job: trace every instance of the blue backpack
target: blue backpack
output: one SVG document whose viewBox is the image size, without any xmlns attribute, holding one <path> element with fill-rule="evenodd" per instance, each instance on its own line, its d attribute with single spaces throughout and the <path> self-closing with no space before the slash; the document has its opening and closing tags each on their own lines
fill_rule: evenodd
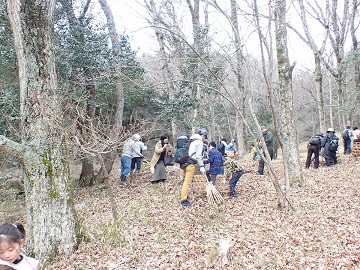
<svg viewBox="0 0 360 270">
<path fill-rule="evenodd" d="M 189 134 L 185 132 L 181 132 L 178 136 L 177 138 L 176 145 L 176 149 L 174 157 L 175 158 L 175 162 L 181 165 L 187 163 L 189 159 L 189 147 L 192 140 L 190 140 L 190 136 Z"/>
</svg>

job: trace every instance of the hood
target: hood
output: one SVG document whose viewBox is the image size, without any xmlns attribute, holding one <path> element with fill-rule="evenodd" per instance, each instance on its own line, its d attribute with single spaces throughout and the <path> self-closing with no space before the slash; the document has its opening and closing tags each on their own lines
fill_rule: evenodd
<svg viewBox="0 0 360 270">
<path fill-rule="evenodd" d="M 195 134 L 191 136 L 190 139 L 195 140 L 193 139 L 197 139 L 202 140 L 202 139 L 201 135 L 197 134 Z"/>
</svg>

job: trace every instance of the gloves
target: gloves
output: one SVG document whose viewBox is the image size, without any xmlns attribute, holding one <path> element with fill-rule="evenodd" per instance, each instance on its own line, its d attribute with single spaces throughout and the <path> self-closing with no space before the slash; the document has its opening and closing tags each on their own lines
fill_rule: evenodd
<svg viewBox="0 0 360 270">
<path fill-rule="evenodd" d="M 202 167 L 204 166 L 200 167 L 200 172 L 203 174 L 205 174 L 206 171 L 204 167 Z"/>
</svg>

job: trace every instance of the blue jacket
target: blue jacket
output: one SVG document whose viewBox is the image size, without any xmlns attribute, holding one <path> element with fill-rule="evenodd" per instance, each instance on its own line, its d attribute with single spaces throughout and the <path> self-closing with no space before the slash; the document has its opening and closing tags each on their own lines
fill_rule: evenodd
<svg viewBox="0 0 360 270">
<path fill-rule="evenodd" d="M 206 160 L 204 160 L 204 164 L 210 164 L 210 168 L 208 173 L 214 175 L 221 173 L 223 164 L 224 164 L 224 158 L 220 152 L 215 148 L 213 148 L 208 152 L 209 158 Z"/>
</svg>

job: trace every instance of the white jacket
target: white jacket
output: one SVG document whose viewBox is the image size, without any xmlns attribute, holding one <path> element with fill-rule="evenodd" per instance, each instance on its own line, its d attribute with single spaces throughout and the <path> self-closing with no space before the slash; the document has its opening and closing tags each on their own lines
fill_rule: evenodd
<svg viewBox="0 0 360 270">
<path fill-rule="evenodd" d="M 204 166 L 202 159 L 204 157 L 202 156 L 203 150 L 203 143 L 202 138 L 199 134 L 195 134 L 189 138 L 191 139 L 189 140 L 193 140 L 190 145 L 189 148 L 189 157 L 193 159 L 196 159 L 197 161 L 198 166 Z"/>
<path fill-rule="evenodd" d="M 138 141 L 134 143 L 134 147 L 141 153 L 143 152 L 141 151 L 146 151 L 147 149 L 147 145 L 146 147 L 142 141 Z M 140 156 L 139 154 L 134 151 L 133 150 L 132 157 L 134 158 L 138 157 L 142 157 L 143 155 Z"/>
</svg>

